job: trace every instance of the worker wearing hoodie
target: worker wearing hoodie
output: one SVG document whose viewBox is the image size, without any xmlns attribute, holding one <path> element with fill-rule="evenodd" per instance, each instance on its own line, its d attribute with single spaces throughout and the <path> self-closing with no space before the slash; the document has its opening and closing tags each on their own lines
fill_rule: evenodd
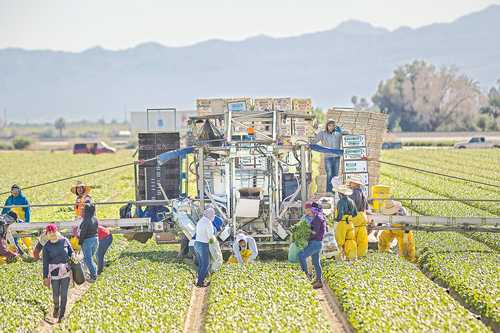
<svg viewBox="0 0 500 333">
<path fill-rule="evenodd" d="M 321 142 L 321 146 L 322 145 L 329 148 L 333 148 L 340 149 L 341 147 L 342 134 L 342 129 L 336 125 L 335 121 L 330 120 L 326 123 L 325 130 L 318 133 L 312 141 L 311 143 L 316 143 Z M 327 176 L 327 186 L 326 191 L 331 193 L 332 189 L 332 178 L 338 176 L 339 172 L 340 160 L 340 156 L 332 154 L 325 154 L 324 160 Z"/>
<path fill-rule="evenodd" d="M 236 237 L 232 249 L 234 254 L 228 259 L 228 263 L 234 263 L 245 264 L 250 263 L 254 261 L 258 255 L 258 251 L 255 239 L 240 232 Z"/>
<path fill-rule="evenodd" d="M 89 270 L 90 276 L 89 282 L 95 282 L 97 275 L 97 269 L 96 265 L 94 261 L 94 257 L 97 251 L 98 247 L 98 222 L 95 216 L 95 205 L 88 203 L 84 206 L 83 220 L 79 227 L 79 243 L 83 251 L 85 264 Z"/>
<path fill-rule="evenodd" d="M 11 195 L 7 199 L 4 206 L 13 206 L 17 205 L 20 206 L 25 205 L 29 205 L 27 198 L 23 194 L 20 187 L 14 183 L 11 188 Z M 6 214 L 12 211 L 16 213 L 18 219 L 28 223 L 30 222 L 30 207 L 15 207 L 11 208 L 4 208 L 0 214 Z"/>
</svg>

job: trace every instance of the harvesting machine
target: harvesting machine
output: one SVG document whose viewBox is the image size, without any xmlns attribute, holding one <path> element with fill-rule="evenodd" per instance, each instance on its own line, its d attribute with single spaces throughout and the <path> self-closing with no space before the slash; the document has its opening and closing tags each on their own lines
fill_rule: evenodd
<svg viewBox="0 0 500 333">
<path fill-rule="evenodd" d="M 366 193 L 374 202 L 374 206 L 378 206 L 389 197 L 377 192 L 379 156 L 386 119 L 384 114 L 343 108 L 333 108 L 327 113 L 350 134 L 343 135 L 342 149 L 333 149 L 310 143 L 314 134 L 315 120 L 309 99 L 256 99 L 254 104 L 248 99 L 197 100 L 198 115 L 189 118 L 185 142 L 182 146 L 180 132 L 139 132 L 138 161 L 120 166 L 133 165 L 136 197 L 134 201 L 119 203 L 147 207 L 151 213 L 146 217 L 135 217 L 131 214 L 122 214 L 121 218 L 100 220 L 102 224 L 112 228 L 113 233 L 125 233 L 144 241 L 154 235 L 158 243 L 178 242 L 175 230 L 181 230 L 187 238 L 193 237 L 195 224 L 206 204 L 212 204 L 225 225 L 217 237 L 229 244 L 238 232 L 243 231 L 256 239 L 260 248 L 288 247 L 291 226 L 301 218 L 303 203 L 312 196 L 324 203 L 327 210 L 331 211 L 335 204 L 335 197 L 325 192 L 325 180 L 321 173 L 322 166 L 313 163 L 313 153 L 341 155 L 341 175 L 337 181 L 345 181 L 354 174 L 364 180 Z M 388 216 L 371 214 L 377 229 L 394 229 L 440 231 L 476 231 L 499 232 L 500 218 L 417 216 Z M 10 228 L 17 233 L 39 232 L 47 223 L 15 224 Z M 70 229 L 78 221 L 58 221 L 61 229 Z M 73 204 L 49 204 L 49 206 L 70 206 Z M 314 183 L 312 174 L 319 174 Z M 95 204 L 119 204 L 107 202 Z M 426 200 L 421 198 L 410 198 L 414 200 Z"/>
</svg>

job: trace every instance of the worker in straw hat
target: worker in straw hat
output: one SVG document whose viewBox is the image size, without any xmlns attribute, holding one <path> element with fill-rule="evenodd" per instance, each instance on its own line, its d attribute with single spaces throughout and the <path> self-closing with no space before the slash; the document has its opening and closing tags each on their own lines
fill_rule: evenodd
<svg viewBox="0 0 500 333">
<path fill-rule="evenodd" d="M 361 257 L 366 256 L 368 249 L 368 232 L 367 230 L 368 220 L 366 212 L 369 208 L 368 204 L 367 199 L 361 187 L 363 184 L 363 182 L 359 176 L 355 175 L 348 180 L 349 189 L 352 189 L 352 193 L 349 197 L 351 198 L 355 205 L 357 210 L 357 214 L 352 220 L 355 230 L 355 239 L 357 247 L 357 258 Z"/>
<path fill-rule="evenodd" d="M 357 258 L 357 245 L 355 239 L 355 229 L 353 224 L 353 220 L 357 215 L 357 209 L 353 200 L 348 197 L 353 194 L 351 189 L 344 185 L 340 185 L 333 187 L 333 191 L 337 193 L 340 198 L 337 205 L 335 217 L 335 220 L 338 221 L 335 232 L 335 236 L 340 252 L 340 258 L 351 260 Z"/>
<path fill-rule="evenodd" d="M 86 201 L 92 200 L 89 194 L 91 190 L 91 187 L 86 185 L 82 182 L 81 181 L 77 181 L 75 185 L 71 187 L 71 192 L 76 195 L 75 205 L 74 207 L 75 211 L 75 215 L 78 217 L 82 217 L 83 213 L 83 209 Z"/>
<path fill-rule="evenodd" d="M 390 245 L 393 240 L 397 238 L 398 250 L 398 254 L 403 257 L 412 262 L 416 260 L 415 252 L 416 252 L 414 236 L 411 230 L 384 230 L 380 236 L 378 246 L 380 252 L 389 252 Z M 385 215 L 398 215 L 402 216 L 406 215 L 406 212 L 399 201 L 388 200 L 382 208 L 381 213 Z M 393 224 L 394 227 L 401 227 L 401 224 Z"/>
</svg>

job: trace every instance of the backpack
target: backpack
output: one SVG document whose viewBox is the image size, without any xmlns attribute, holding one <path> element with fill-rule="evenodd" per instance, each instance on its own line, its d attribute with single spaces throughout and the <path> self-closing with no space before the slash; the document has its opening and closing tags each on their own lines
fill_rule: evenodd
<svg viewBox="0 0 500 333">
<path fill-rule="evenodd" d="M 119 212 L 120 218 L 132 218 L 132 203 L 127 203 L 127 204 L 121 207 L 120 206 Z"/>
</svg>

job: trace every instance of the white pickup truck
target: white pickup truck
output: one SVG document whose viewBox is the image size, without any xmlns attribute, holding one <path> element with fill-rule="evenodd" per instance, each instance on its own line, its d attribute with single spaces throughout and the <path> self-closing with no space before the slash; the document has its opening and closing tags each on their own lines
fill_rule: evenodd
<svg viewBox="0 0 500 333">
<path fill-rule="evenodd" d="M 463 149 L 466 148 L 491 148 L 500 147 L 500 145 L 497 143 L 491 141 L 487 141 L 484 137 L 472 137 L 466 142 L 459 142 L 454 145 L 455 148 Z"/>
</svg>

